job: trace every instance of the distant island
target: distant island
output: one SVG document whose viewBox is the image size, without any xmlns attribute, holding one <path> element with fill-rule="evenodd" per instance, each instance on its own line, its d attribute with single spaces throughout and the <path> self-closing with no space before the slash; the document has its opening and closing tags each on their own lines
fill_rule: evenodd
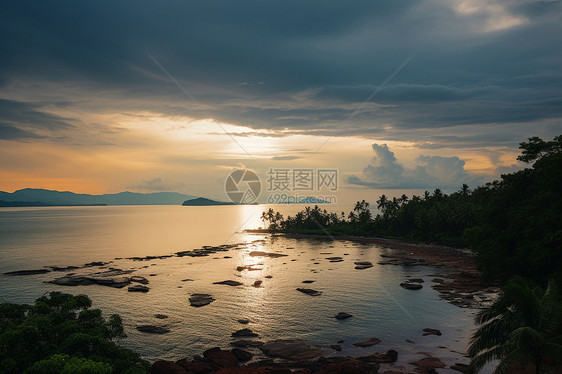
<svg viewBox="0 0 562 374">
<path fill-rule="evenodd" d="M 0 205 L 1 206 L 77 206 L 100 205 L 176 205 L 183 201 L 196 198 L 196 196 L 189 195 L 173 192 L 141 193 L 129 192 L 129 191 L 112 194 L 93 195 L 89 194 L 79 194 L 67 191 L 61 191 L 42 189 L 24 188 L 11 193 L 0 191 L 0 201 L 14 204 L 18 203 L 35 204 L 33 205 Z"/>
<path fill-rule="evenodd" d="M 200 197 L 198 198 L 190 199 L 183 202 L 181 206 L 207 206 L 226 205 L 237 205 L 233 202 L 227 202 L 217 201 L 205 198 Z"/>
</svg>

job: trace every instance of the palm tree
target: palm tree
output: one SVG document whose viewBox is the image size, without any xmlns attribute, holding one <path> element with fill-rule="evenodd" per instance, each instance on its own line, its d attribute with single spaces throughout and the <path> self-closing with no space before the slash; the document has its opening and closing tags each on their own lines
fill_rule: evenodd
<svg viewBox="0 0 562 374">
<path fill-rule="evenodd" d="M 470 368 L 472 373 L 476 373 L 487 363 L 494 360 L 500 361 L 493 374 L 501 374 L 508 373 L 515 364 L 533 364 L 536 374 L 540 374 L 546 358 L 551 357 L 562 357 L 562 305 L 554 283 L 550 282 L 546 291 L 532 286 L 530 282 L 516 275 L 508 281 L 498 300 L 491 306 L 478 313 L 475 320 L 480 326 L 473 336 L 468 352 L 471 358 Z"/>
</svg>

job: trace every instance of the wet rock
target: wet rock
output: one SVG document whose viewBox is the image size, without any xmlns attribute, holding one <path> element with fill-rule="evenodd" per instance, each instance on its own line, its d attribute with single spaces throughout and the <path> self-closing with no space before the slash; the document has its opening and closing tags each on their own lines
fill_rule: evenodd
<svg viewBox="0 0 562 374">
<path fill-rule="evenodd" d="M 79 269 L 81 267 L 75 266 L 67 266 L 63 267 L 55 266 L 48 266 L 52 271 L 63 272 Z"/>
<path fill-rule="evenodd" d="M 377 374 L 380 366 L 378 363 L 372 362 L 363 362 L 352 357 L 331 357 L 327 358 L 321 357 L 318 361 L 312 368 L 315 374 Z"/>
<path fill-rule="evenodd" d="M 175 362 L 179 365 L 185 369 L 188 373 L 203 374 L 208 373 L 212 373 L 219 369 L 217 365 L 207 361 L 198 361 L 196 360 L 192 361 L 188 361 L 185 359 Z"/>
<path fill-rule="evenodd" d="M 464 373 L 469 373 L 469 365 L 464 364 L 460 363 L 455 363 L 454 365 L 450 366 L 451 369 Z"/>
<path fill-rule="evenodd" d="M 193 293 L 189 298 L 190 305 L 194 307 L 201 307 L 209 304 L 216 300 L 209 294 L 201 294 Z"/>
<path fill-rule="evenodd" d="M 261 270 L 263 269 L 255 266 L 257 265 L 248 265 L 244 266 L 239 266 L 235 269 L 238 271 L 242 271 L 244 270 L 251 271 L 256 271 Z"/>
<path fill-rule="evenodd" d="M 229 280 L 224 280 L 226 281 L 216 282 L 212 283 L 214 284 L 225 285 L 234 286 L 238 286 L 242 285 L 242 283 L 237 281 Z"/>
<path fill-rule="evenodd" d="M 138 284 L 140 285 L 133 285 L 128 287 L 128 292 L 141 292 L 145 293 L 149 291 L 150 288 L 146 286 L 142 285 Z"/>
<path fill-rule="evenodd" d="M 420 283 L 424 283 L 424 280 L 421 278 L 411 278 L 407 280 L 409 281 L 408 282 Z"/>
<path fill-rule="evenodd" d="M 8 272 L 4 273 L 5 275 L 16 276 L 34 275 L 41 274 L 49 273 L 51 270 L 47 269 L 37 269 L 35 270 L 21 270 Z"/>
<path fill-rule="evenodd" d="M 250 256 L 255 257 L 268 257 L 272 258 L 285 257 L 289 255 L 279 253 L 275 253 L 260 251 L 253 251 L 249 253 Z"/>
<path fill-rule="evenodd" d="M 159 334 L 163 334 L 168 333 L 171 331 L 170 330 L 162 326 L 148 325 L 140 325 L 136 327 L 138 331 L 146 333 Z"/>
<path fill-rule="evenodd" d="M 433 370 L 439 368 L 443 368 L 446 366 L 443 362 L 438 359 L 434 357 L 426 357 L 418 361 L 410 362 L 410 364 L 416 366 L 425 372 L 428 372 L 433 369 Z"/>
<path fill-rule="evenodd" d="M 203 356 L 209 360 L 213 363 L 219 366 L 224 368 L 233 367 L 238 367 L 238 360 L 235 354 L 230 351 L 222 350 L 219 348 L 214 348 L 208 350 L 203 353 Z"/>
<path fill-rule="evenodd" d="M 130 279 L 131 282 L 134 282 L 143 284 L 147 284 L 150 282 L 145 277 L 139 276 L 131 276 Z"/>
<path fill-rule="evenodd" d="M 367 340 L 359 342 L 353 343 L 354 346 L 363 347 L 369 347 L 377 344 L 381 342 L 381 340 L 376 338 L 371 338 Z"/>
<path fill-rule="evenodd" d="M 160 360 L 153 363 L 150 369 L 150 374 L 188 374 L 185 368 L 173 362 L 169 361 Z"/>
<path fill-rule="evenodd" d="M 437 329 L 436 329 L 427 328 L 423 329 L 423 336 L 432 335 L 440 336 L 442 335 L 441 331 Z"/>
<path fill-rule="evenodd" d="M 400 283 L 400 286 L 406 289 L 411 290 L 418 290 L 422 288 L 423 287 L 421 284 L 417 283 L 407 282 L 402 282 L 404 283 Z"/>
<path fill-rule="evenodd" d="M 128 272 L 119 269 L 115 269 L 104 272 L 96 273 L 88 275 L 74 275 L 68 274 L 63 277 L 48 281 L 45 283 L 50 283 L 58 285 L 68 286 L 91 285 L 95 284 L 117 288 L 122 288 L 130 284 L 130 278 L 121 276 L 118 276 Z"/>
<path fill-rule="evenodd" d="M 107 262 L 95 261 L 97 262 L 92 262 L 84 264 L 83 267 L 98 267 L 106 265 L 110 263 L 111 262 Z"/>
<path fill-rule="evenodd" d="M 385 353 L 375 353 L 371 355 L 362 357 L 359 357 L 358 360 L 365 362 L 389 363 L 393 363 L 397 361 L 398 356 L 398 352 L 394 350 L 390 350 Z"/>
<path fill-rule="evenodd" d="M 276 340 L 265 344 L 260 347 L 263 353 L 270 357 L 275 357 L 292 360 L 310 360 L 318 357 L 323 353 L 321 348 L 310 346 L 299 340 Z"/>
<path fill-rule="evenodd" d="M 354 315 L 345 312 L 341 312 L 336 315 L 335 316 L 336 319 L 341 320 L 343 320 L 351 317 Z"/>
<path fill-rule="evenodd" d="M 231 346 L 240 348 L 257 347 L 262 346 L 264 343 L 261 341 L 249 340 L 241 339 L 243 340 L 238 340 L 230 342 Z"/>
<path fill-rule="evenodd" d="M 373 267 L 372 263 L 367 261 L 357 261 L 353 263 L 357 266 L 355 266 L 355 269 L 366 269 L 372 267 Z"/>
<path fill-rule="evenodd" d="M 235 348 L 230 351 L 234 354 L 239 362 L 245 362 L 250 360 L 253 358 L 253 354 L 245 350 L 239 349 L 240 348 Z"/>
<path fill-rule="evenodd" d="M 232 333 L 231 336 L 234 337 L 258 337 L 259 335 L 251 330 L 247 328 L 245 328 Z"/>
<path fill-rule="evenodd" d="M 319 296 L 323 293 L 321 291 L 313 290 L 314 289 L 302 288 L 297 288 L 296 290 L 311 296 Z"/>
<path fill-rule="evenodd" d="M 154 317 L 158 319 L 164 319 L 168 318 L 168 316 L 164 314 L 155 314 Z"/>
</svg>

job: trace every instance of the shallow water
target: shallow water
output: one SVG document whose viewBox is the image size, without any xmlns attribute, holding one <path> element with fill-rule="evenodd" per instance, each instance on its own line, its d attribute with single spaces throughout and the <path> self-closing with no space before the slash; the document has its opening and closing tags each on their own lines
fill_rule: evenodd
<svg viewBox="0 0 562 374">
<path fill-rule="evenodd" d="M 18 208 L 0 210 L 0 272 L 38 268 L 48 265 L 79 265 L 92 261 L 107 261 L 119 257 L 161 255 L 213 244 L 250 243 L 239 248 L 205 257 L 176 257 L 147 261 L 115 260 L 110 266 L 125 269 L 137 268 L 135 275 L 146 276 L 150 281 L 148 293 L 129 293 L 126 288 L 118 289 L 93 285 L 89 286 L 67 287 L 41 283 L 65 273 L 15 277 L 0 275 L 0 302 L 31 302 L 47 291 L 58 290 L 75 294 L 82 293 L 91 296 L 95 307 L 100 307 L 107 313 L 122 314 L 128 335 L 122 344 L 140 352 L 148 359 L 177 359 L 191 356 L 213 346 L 229 346 L 231 332 L 247 327 L 258 333 L 263 341 L 282 338 L 298 338 L 323 347 L 326 355 L 361 355 L 395 349 L 399 352 L 399 363 L 411 369 L 407 362 L 423 358 L 418 352 L 430 352 L 449 365 L 469 361 L 458 352 L 464 352 L 472 329 L 473 311 L 456 307 L 442 300 L 430 286 L 434 274 L 442 273 L 442 269 L 377 265 L 381 254 L 393 251 L 376 245 L 365 245 L 351 242 L 285 238 L 246 234 L 241 230 L 261 226 L 260 215 L 269 206 L 180 207 L 174 206 L 110 206 L 106 207 Z M 190 307 L 187 297 L 192 293 L 211 293 L 217 301 L 200 308 Z M 140 324 L 166 325 L 172 332 L 162 335 L 140 333 L 134 327 Z M 424 288 L 418 291 L 405 290 L 398 285 L 409 276 L 425 278 Z M 380 338 L 383 342 L 370 348 L 358 348 L 351 344 L 372 337 Z M 251 257 L 248 253 L 253 250 L 284 253 L 286 257 Z M 324 292 L 321 296 L 311 297 L 295 290 L 299 287 L 310 288 Z M 355 260 L 373 262 L 373 269 L 354 270 Z M 443 336 L 422 336 L 422 328 L 441 329 Z M 262 263 L 258 271 L 236 271 L 237 266 Z M 228 279 L 242 282 L 243 286 L 235 287 L 211 284 Z M 342 322 L 332 317 L 340 311 L 351 313 L 355 316 Z M 328 345 L 344 340 L 342 352 L 333 352 Z M 283 213 L 293 213 L 303 207 L 281 206 Z M 332 263 L 325 257 L 342 256 L 344 262 Z M 241 317 L 252 321 L 246 327 L 237 323 Z M 153 317 L 157 312 L 170 317 L 161 321 Z M 263 280 L 262 288 L 252 287 L 255 280 Z M 301 284 L 305 280 L 315 280 L 313 284 Z M 443 373 L 456 371 L 441 369 Z M 416 344 L 406 343 L 407 338 Z"/>
</svg>

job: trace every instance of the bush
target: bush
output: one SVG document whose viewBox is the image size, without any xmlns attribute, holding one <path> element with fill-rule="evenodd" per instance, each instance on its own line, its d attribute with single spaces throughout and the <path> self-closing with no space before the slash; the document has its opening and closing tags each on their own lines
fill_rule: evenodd
<svg viewBox="0 0 562 374">
<path fill-rule="evenodd" d="M 34 305 L 0 304 L 0 367 L 3 373 L 117 373 L 145 373 L 149 365 L 137 353 L 116 344 L 118 340 L 125 337 L 121 317 L 113 314 L 106 320 L 99 309 L 91 309 L 91 300 L 85 295 L 75 296 L 58 292 L 52 292 L 37 299 Z"/>
</svg>

